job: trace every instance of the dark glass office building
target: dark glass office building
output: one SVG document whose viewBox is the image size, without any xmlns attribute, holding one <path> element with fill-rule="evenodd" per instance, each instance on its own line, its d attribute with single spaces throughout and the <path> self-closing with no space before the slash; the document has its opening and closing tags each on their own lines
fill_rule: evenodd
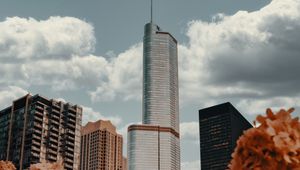
<svg viewBox="0 0 300 170">
<path fill-rule="evenodd" d="M 242 134 L 244 130 L 251 128 L 252 126 L 231 103 L 227 102 L 222 104 L 199 110 L 200 136 L 200 142 L 201 164 L 201 170 L 226 170 L 231 159 L 231 155 L 236 145 L 236 142 Z"/>
</svg>

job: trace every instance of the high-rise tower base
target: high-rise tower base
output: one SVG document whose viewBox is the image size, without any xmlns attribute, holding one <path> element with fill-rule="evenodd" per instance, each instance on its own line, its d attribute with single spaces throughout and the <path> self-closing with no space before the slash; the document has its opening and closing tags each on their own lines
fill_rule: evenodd
<svg viewBox="0 0 300 170">
<path fill-rule="evenodd" d="M 179 133 L 172 129 L 172 128 L 156 126 L 146 125 L 131 125 L 128 129 L 128 160 L 130 160 L 129 165 L 129 170 L 180 170 L 180 158 Z"/>
</svg>

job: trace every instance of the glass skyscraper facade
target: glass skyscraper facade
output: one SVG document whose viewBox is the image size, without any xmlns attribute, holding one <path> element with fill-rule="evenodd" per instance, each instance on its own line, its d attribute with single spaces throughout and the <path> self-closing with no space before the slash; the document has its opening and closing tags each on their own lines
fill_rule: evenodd
<svg viewBox="0 0 300 170">
<path fill-rule="evenodd" d="M 161 32 L 160 28 L 156 24 L 149 23 L 145 26 L 144 47 L 143 72 L 143 124 L 151 124 L 158 125 L 166 127 L 170 127 L 179 131 L 178 114 L 178 76 L 177 41 L 170 34 L 165 32 Z"/>
<path fill-rule="evenodd" d="M 177 43 L 176 39 L 170 34 L 168 32 L 164 32 L 156 25 L 151 22 L 145 25 L 143 62 L 143 125 L 131 125 L 128 129 L 128 162 L 129 170 L 180 170 L 180 148 L 179 129 L 178 84 L 178 66 Z"/>
</svg>

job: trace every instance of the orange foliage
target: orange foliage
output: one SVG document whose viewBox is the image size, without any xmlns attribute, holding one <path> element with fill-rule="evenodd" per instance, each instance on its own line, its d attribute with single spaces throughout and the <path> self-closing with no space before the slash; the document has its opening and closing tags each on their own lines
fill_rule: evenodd
<svg viewBox="0 0 300 170">
<path fill-rule="evenodd" d="M 64 170 L 62 163 L 50 163 L 42 162 L 44 163 L 40 163 L 34 164 L 30 166 L 30 170 Z"/>
<path fill-rule="evenodd" d="M 300 170 L 300 123 L 298 118 L 292 119 L 291 114 L 295 109 L 281 110 L 275 114 L 270 110 L 272 109 L 267 109 L 267 116 L 259 116 L 255 119 L 261 124 L 258 127 L 249 129 L 241 136 L 237 142 L 237 146 L 234 151 L 232 155 L 233 159 L 231 161 L 229 166 L 230 170 Z"/>
<path fill-rule="evenodd" d="M 15 166 L 9 161 L 2 161 L 1 159 L 0 164 L 0 170 L 16 170 Z"/>
</svg>

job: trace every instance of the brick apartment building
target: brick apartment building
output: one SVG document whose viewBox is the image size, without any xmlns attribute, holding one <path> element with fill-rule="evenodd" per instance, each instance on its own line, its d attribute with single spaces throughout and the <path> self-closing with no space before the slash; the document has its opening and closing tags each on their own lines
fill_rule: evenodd
<svg viewBox="0 0 300 170">
<path fill-rule="evenodd" d="M 127 166 L 127 160 L 123 156 L 123 139 L 121 135 L 117 134 L 115 126 L 109 121 L 100 120 L 95 122 L 89 122 L 82 128 L 81 145 L 81 160 L 80 169 L 83 170 L 126 170 Z"/>
<path fill-rule="evenodd" d="M 33 164 L 41 162 L 63 162 L 64 169 L 69 170 L 78 170 L 80 161 L 80 135 L 82 116 L 82 108 L 79 106 L 50 99 L 37 95 L 33 96 L 29 94 L 12 102 L 12 105 L 0 111 L 0 160 L 8 160 L 13 162 L 17 169 L 21 170 L 29 168 L 30 164 Z"/>
</svg>

